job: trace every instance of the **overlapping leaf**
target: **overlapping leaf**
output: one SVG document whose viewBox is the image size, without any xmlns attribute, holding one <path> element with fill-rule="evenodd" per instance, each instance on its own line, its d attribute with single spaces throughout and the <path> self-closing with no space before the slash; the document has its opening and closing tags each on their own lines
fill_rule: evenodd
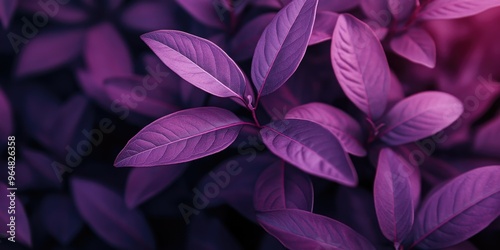
<svg viewBox="0 0 500 250">
<path fill-rule="evenodd" d="M 382 46 L 370 27 L 354 17 L 348 14 L 344 14 L 339 17 L 333 34 L 331 50 L 331 57 L 333 68 L 340 85 L 349 99 L 371 119 L 375 120 L 379 118 L 385 111 L 390 83 L 390 73 L 388 64 Z"/>
<path fill-rule="evenodd" d="M 362 143 L 362 131 L 359 123 L 347 114 L 337 108 L 321 103 L 310 103 L 303 105 L 291 109 L 285 116 L 286 119 L 295 119 L 311 121 L 320 125 L 329 130 L 332 134 L 336 136 L 339 141 L 347 152 L 359 156 L 363 156 L 367 154 Z"/>
<path fill-rule="evenodd" d="M 384 148 L 380 153 L 374 185 L 374 198 L 376 211 L 379 224 L 385 237 L 399 245 L 409 234 L 412 228 L 414 219 L 414 210 L 416 206 L 412 198 L 413 189 L 420 188 L 412 186 L 411 175 L 415 174 L 417 170 L 415 168 L 389 148 Z"/>
<path fill-rule="evenodd" d="M 365 238 L 347 226 L 337 221 L 324 216 L 301 210 L 293 209 L 287 209 L 285 210 L 278 210 L 262 213 L 257 215 L 259 223 L 263 226 L 265 230 L 275 237 L 286 247 L 291 250 L 314 249 L 375 249 L 371 243 Z"/>
<path fill-rule="evenodd" d="M 270 94 L 275 91 L 286 82 L 295 71 L 304 56 L 311 34 L 316 14 L 318 0 L 295 0 L 282 9 L 274 18 L 264 31 L 256 47 L 252 64 L 251 76 L 259 96 Z"/>
<path fill-rule="evenodd" d="M 465 240 L 482 230 L 500 215 L 500 166 L 489 166 L 475 169 L 464 174 L 452 180 L 435 192 L 430 195 L 423 204 L 417 216 L 413 232 L 414 240 L 413 246 L 416 246 L 422 249 L 434 249 L 452 246 Z"/>
<path fill-rule="evenodd" d="M 418 28 L 413 28 L 398 37 L 393 38 L 390 43 L 391 49 L 398 54 L 407 59 L 416 63 L 421 64 L 430 68 L 434 68 L 436 61 L 436 49 L 434 41 L 430 35 L 425 30 Z"/>
<path fill-rule="evenodd" d="M 185 80 L 199 88 L 211 94 L 221 97 L 235 97 L 241 99 L 246 98 L 245 93 L 247 81 L 245 76 L 236 64 L 223 50 L 213 43 L 207 40 L 184 32 L 171 30 L 163 30 L 149 33 L 142 35 L 141 37 L 162 61 L 167 66 Z"/>
<path fill-rule="evenodd" d="M 454 122 L 462 113 L 464 109 L 462 103 L 456 98 L 448 94 L 434 91 L 429 91 L 413 95 L 399 102 L 386 114 L 382 120 L 384 126 L 380 134 L 380 138 L 385 142 L 391 145 L 399 145 L 418 140 L 434 134 L 445 128 Z"/>
<path fill-rule="evenodd" d="M 483 0 L 479 1 L 475 0 L 434 0 L 428 2 L 418 16 L 422 20 L 433 20 L 461 18 L 474 15 L 500 5 L 500 0 Z"/>
<path fill-rule="evenodd" d="M 264 127 L 260 132 L 264 143 L 273 153 L 306 172 L 311 174 L 350 186 L 355 186 L 357 183 L 357 175 L 348 155 L 344 151 L 341 145 L 335 137 L 327 130 L 319 125 L 309 121 L 289 119 L 274 122 Z"/>
<path fill-rule="evenodd" d="M 285 165 L 284 162 L 279 162 L 268 167 L 260 176 L 255 185 L 254 200 L 254 205 L 257 211 L 267 211 L 283 209 L 300 209 L 312 212 L 314 193 L 311 181 L 307 175 L 295 168 Z"/>
<path fill-rule="evenodd" d="M 145 167 L 175 164 L 193 160 L 219 152 L 228 147 L 236 138 L 243 125 L 248 124 L 243 122 L 231 112 L 220 108 L 210 107 L 204 107 L 180 111 L 161 118 L 153 122 L 144 128 L 135 136 L 131 139 L 115 160 L 115 166 L 120 167 L 128 166 Z"/>
</svg>

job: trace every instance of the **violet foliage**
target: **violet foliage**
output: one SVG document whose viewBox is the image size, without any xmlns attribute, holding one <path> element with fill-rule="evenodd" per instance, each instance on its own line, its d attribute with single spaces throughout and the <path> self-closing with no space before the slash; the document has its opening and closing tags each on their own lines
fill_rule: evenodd
<svg viewBox="0 0 500 250">
<path fill-rule="evenodd" d="M 160 0 L 135 1 L 131 0 L 19 0 L 0 3 L 2 66 L 0 70 L 0 137 L 16 136 L 16 242 L 1 240 L 10 249 L 410 249 L 498 249 L 500 226 L 500 100 L 498 34 L 492 30 L 500 19 L 499 0 Z M 9 206 L 7 171 L 0 171 L 1 211 Z M 1 235 L 9 237 L 9 214 L 0 212 Z"/>
</svg>

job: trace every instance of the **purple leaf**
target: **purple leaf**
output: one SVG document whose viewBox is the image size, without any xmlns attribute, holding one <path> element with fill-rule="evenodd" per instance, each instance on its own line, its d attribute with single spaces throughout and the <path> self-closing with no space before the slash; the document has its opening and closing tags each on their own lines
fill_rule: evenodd
<svg viewBox="0 0 500 250">
<path fill-rule="evenodd" d="M 116 77 L 105 79 L 104 86 L 106 91 L 110 99 L 119 104 L 122 105 L 130 110 L 153 118 L 157 118 L 179 110 L 173 101 L 169 100 L 169 93 L 159 86 L 153 88 L 148 86 L 152 86 L 160 84 L 170 84 L 161 82 L 163 83 L 154 82 L 155 80 L 151 78 L 134 76 L 130 77 Z M 138 101 L 132 101 L 128 98 L 123 98 L 130 95 L 135 95 L 141 98 L 133 98 Z M 140 96 L 134 93 L 141 89 L 145 95 Z"/>
<path fill-rule="evenodd" d="M 7 29 L 9 25 L 11 17 L 12 17 L 14 13 L 17 6 L 18 0 L 5 0 L 7 1 L 2 1 L 0 4 L 0 20 L 2 23 L 4 29 Z"/>
<path fill-rule="evenodd" d="M 129 173 L 125 190 L 125 202 L 130 209 L 138 206 L 162 191 L 172 184 L 177 178 L 183 174 L 186 168 L 186 164 L 177 164 L 179 165 L 174 165 L 146 168 L 135 168 Z"/>
<path fill-rule="evenodd" d="M 10 102 L 5 94 L 1 88 L 0 90 L 0 117 L 2 117 L 2 122 L 0 122 L 0 134 L 1 138 L 6 138 L 12 134 L 13 130 L 13 120 Z M 3 144 L 1 147 L 0 148 L 3 148 Z"/>
<path fill-rule="evenodd" d="M 174 18 L 175 14 L 174 9 L 174 3 L 162 1 L 148 2 L 147 1 L 143 2 L 135 2 L 123 12 L 121 19 L 125 25 L 130 28 L 143 31 L 150 31 L 154 30 L 170 28 L 174 28 L 176 23 Z"/>
<path fill-rule="evenodd" d="M 311 121 L 320 125 L 330 131 L 339 141 L 347 152 L 359 156 L 366 156 L 366 151 L 362 143 L 363 139 L 362 140 L 363 132 L 357 121 L 341 110 L 331 106 L 321 103 L 310 103 L 301 106 L 295 107 L 286 114 L 285 119 L 295 119 Z"/>
<path fill-rule="evenodd" d="M 235 62 L 221 49 L 211 42 L 205 39 L 179 31 L 170 31 L 165 30 L 148 33 L 141 36 L 144 41 L 167 66 L 185 80 L 205 91 L 216 96 L 223 97 L 235 97 L 241 99 L 246 98 L 245 93 L 247 83 L 247 79 Z"/>
<path fill-rule="evenodd" d="M 31 231 L 29 221 L 25 210 L 23 205 L 20 200 L 19 193 L 18 191 L 10 191 L 6 189 L 11 186 L 8 186 L 2 182 L 0 182 L 0 205 L 5 209 L 0 214 L 1 231 L 0 232 L 2 236 L 3 240 L 8 240 L 4 236 L 11 237 L 11 234 L 7 234 L 11 227 L 7 225 L 11 223 L 10 217 L 15 215 L 15 228 L 14 232 L 16 241 L 19 241 L 31 248 L 32 246 Z M 9 205 L 12 199 L 10 195 L 15 196 L 15 210 L 9 213 Z"/>
<path fill-rule="evenodd" d="M 255 209 L 262 212 L 283 209 L 299 209 L 313 212 L 314 192 L 311 180 L 306 174 L 295 168 L 287 166 L 282 161 L 268 167 L 260 176 L 255 185 L 254 200 Z"/>
<path fill-rule="evenodd" d="M 500 130 L 500 117 L 498 117 L 493 120 L 480 127 L 474 139 L 474 150 L 478 153 L 492 156 L 493 157 L 499 157 L 500 142 L 499 138 L 500 139 L 498 134 Z"/>
<path fill-rule="evenodd" d="M 337 221 L 327 217 L 302 210 L 290 209 L 278 210 L 262 213 L 257 215 L 259 223 L 269 233 L 275 237 L 286 247 L 292 250 L 299 249 L 375 249 L 371 243 L 365 238 L 347 226 Z"/>
<path fill-rule="evenodd" d="M 18 163 L 19 168 L 17 178 L 17 185 L 21 188 L 27 190 L 31 189 L 34 190 L 48 188 L 59 188 L 62 186 L 60 177 L 61 173 L 53 166 L 54 160 L 42 152 L 26 147 L 19 155 L 21 159 Z"/>
<path fill-rule="evenodd" d="M 135 136 L 131 139 L 117 157 L 115 162 L 115 166 L 120 167 L 128 166 L 143 167 L 147 167 L 180 163 L 195 160 L 221 151 L 228 147 L 236 138 L 242 126 L 248 124 L 242 121 L 231 112 L 220 108 L 210 107 L 204 107 L 180 111 L 166 116 L 159 119 L 144 128 Z"/>
<path fill-rule="evenodd" d="M 407 31 L 400 36 L 393 38 L 390 43 L 390 46 L 393 51 L 399 55 L 413 62 L 418 63 L 430 68 L 434 68 L 436 63 L 436 47 L 433 38 L 425 30 L 418 28 L 412 28 Z"/>
<path fill-rule="evenodd" d="M 133 67 L 130 54 L 126 44 L 114 26 L 109 23 L 102 23 L 93 27 L 89 30 L 85 41 L 84 50 L 84 56 L 88 72 L 96 82 L 97 86 L 101 87 L 105 79 L 112 77 L 127 76 L 132 75 Z"/>
<path fill-rule="evenodd" d="M 234 60 L 239 61 L 250 59 L 254 53 L 255 49 L 260 38 L 264 30 L 274 17 L 276 15 L 273 13 L 268 13 L 259 16 L 245 24 L 235 35 L 231 42 L 231 55 Z"/>
<path fill-rule="evenodd" d="M 195 19 L 201 23 L 208 26 L 213 28 L 224 29 L 225 25 L 223 20 L 219 16 L 217 11 L 220 6 L 218 6 L 216 1 L 212 0 L 176 0 L 177 3 L 183 8 Z"/>
<path fill-rule="evenodd" d="M 318 0 L 295 0 L 282 9 L 278 13 L 264 31 L 256 47 L 252 64 L 251 76 L 259 96 L 267 95 L 277 90 L 280 86 L 284 84 L 296 70 L 304 56 L 311 34 L 316 14 Z"/>
<path fill-rule="evenodd" d="M 416 206 L 413 201 L 412 197 L 413 189 L 421 188 L 412 186 L 411 176 L 417 173 L 415 167 L 411 165 L 404 159 L 389 148 L 385 148 L 381 150 L 377 166 L 377 171 L 374 184 L 374 199 L 377 216 L 380 227 L 385 237 L 395 243 L 397 247 L 409 234 L 412 228 L 414 220 L 414 210 Z"/>
<path fill-rule="evenodd" d="M 84 219 L 93 231 L 108 243 L 117 248 L 132 249 L 155 249 L 155 242 L 152 232 L 144 217 L 140 212 L 127 208 L 122 197 L 113 191 L 102 185 L 88 180 L 80 179 L 72 179 L 71 186 L 74 201 L 79 212 Z"/>
<path fill-rule="evenodd" d="M 409 18 L 415 9 L 416 7 L 417 0 L 387 0 L 387 5 L 389 10 L 395 19 L 399 21 L 403 21 Z"/>
<path fill-rule="evenodd" d="M 272 123 L 264 127 L 260 132 L 264 143 L 273 153 L 306 172 L 323 178 L 349 186 L 355 186 L 357 183 L 357 175 L 349 157 L 344 151 L 341 145 L 335 137 L 327 130 L 319 125 L 309 121 L 299 120 L 280 120 Z"/>
<path fill-rule="evenodd" d="M 425 138 L 438 132 L 450 125 L 462 114 L 464 109 L 462 104 L 457 98 L 445 93 L 434 91 L 427 91 L 409 97 L 399 102 L 386 114 L 382 120 L 384 126 L 379 135 L 381 140 L 391 145 L 399 145 Z"/>
<path fill-rule="evenodd" d="M 454 245 L 463 241 L 474 235 L 486 227 L 500 215 L 500 185 L 498 185 L 500 178 L 500 166 L 489 166 L 480 168 L 467 172 L 452 180 L 438 190 L 431 194 L 422 205 L 415 221 L 414 233 L 414 242 L 412 247 L 416 246 L 423 249 L 430 249 L 443 248 Z"/>
<path fill-rule="evenodd" d="M 332 34 L 334 30 L 335 25 L 339 15 L 337 13 L 326 11 L 318 11 L 316 17 L 314 24 L 313 29 L 308 45 L 312 45 L 332 39 Z"/>
<path fill-rule="evenodd" d="M 351 15 L 344 14 L 339 17 L 332 39 L 331 55 L 332 63 L 335 73 L 340 85 L 349 99 L 371 119 L 377 120 L 385 111 L 390 83 L 390 72 L 386 57 L 381 45 L 371 28 Z M 370 61 L 365 59 L 370 57 Z"/>
<path fill-rule="evenodd" d="M 108 23 L 102 23 L 102 24 L 92 27 L 88 33 L 85 48 L 85 57 L 89 71 L 94 74 L 97 79 L 101 81 L 112 76 L 121 76 L 130 75 L 133 67 L 128 50 L 125 43 L 115 27 Z"/>
<path fill-rule="evenodd" d="M 40 34 L 26 45 L 21 51 L 18 65 L 16 71 L 16 76 L 23 76 L 42 72 L 66 65 L 80 54 L 82 50 L 85 33 L 83 30 L 76 29 L 67 31 L 50 33 L 44 34 Z"/>
<path fill-rule="evenodd" d="M 84 95 L 76 95 L 72 97 L 57 110 L 53 113 L 46 115 L 49 119 L 45 125 L 44 133 L 40 135 L 40 142 L 48 149 L 55 153 L 60 157 L 63 157 L 67 155 L 67 151 L 66 147 L 76 147 L 76 143 L 88 139 L 83 133 L 84 129 L 90 136 L 95 136 L 94 130 L 91 130 L 94 118 L 94 111 L 90 106 L 89 100 Z M 99 143 L 91 142 L 95 146 Z"/>
<path fill-rule="evenodd" d="M 500 0 L 483 0 L 479 1 L 475 0 L 435 0 L 433 1 L 429 1 L 420 12 L 418 16 L 419 20 L 433 20 L 452 19 L 465 17 L 474 15 L 500 5 Z"/>
<path fill-rule="evenodd" d="M 325 11 L 327 11 L 340 12 L 355 8 L 355 7 L 359 5 L 360 1 L 361 0 L 321 0 L 319 1 L 318 10 Z"/>
<path fill-rule="evenodd" d="M 40 206 L 40 211 L 43 215 L 43 220 L 42 222 L 45 228 L 51 236 L 58 240 L 63 245 L 68 245 L 77 235 L 83 227 L 83 222 L 72 200 L 67 195 L 53 194 L 47 196 L 43 200 Z"/>
</svg>

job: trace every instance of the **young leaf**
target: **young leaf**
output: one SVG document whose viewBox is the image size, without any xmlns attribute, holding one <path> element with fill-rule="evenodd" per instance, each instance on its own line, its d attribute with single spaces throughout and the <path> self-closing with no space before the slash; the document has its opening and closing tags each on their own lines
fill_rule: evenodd
<svg viewBox="0 0 500 250">
<path fill-rule="evenodd" d="M 425 30 L 418 28 L 412 28 L 400 36 L 393 38 L 390 43 L 390 46 L 393 51 L 403 57 L 413 62 L 418 63 L 430 68 L 434 68 L 436 63 L 436 47 L 433 38 Z"/>
<path fill-rule="evenodd" d="M 498 157 L 499 153 L 500 145 L 500 139 L 499 135 L 500 127 L 500 117 L 498 117 L 493 120 L 480 127 L 474 139 L 474 148 L 477 153 L 489 155 L 493 157 Z"/>
<path fill-rule="evenodd" d="M 435 0 L 428 2 L 418 16 L 419 20 L 433 20 L 452 19 L 465 17 L 474 15 L 500 5 L 500 0 L 480 0 L 482 1 L 474 0 Z"/>
<path fill-rule="evenodd" d="M 97 234 L 111 245 L 117 248 L 151 249 L 155 249 L 155 241 L 152 233 L 143 215 L 139 211 L 128 209 L 123 200 L 118 194 L 100 184 L 88 180 L 80 179 L 72 179 L 71 186 L 74 201 L 79 212 L 84 219 L 93 230 Z"/>
<path fill-rule="evenodd" d="M 283 210 L 278 210 L 261 213 L 257 215 L 259 223 L 266 231 L 275 237 L 286 247 L 292 250 L 301 249 L 375 249 L 373 245 L 365 238 L 347 226 L 337 221 L 327 217 L 302 210 L 292 209 L 287 209 Z"/>
<path fill-rule="evenodd" d="M 434 134 L 445 128 L 454 122 L 462 114 L 464 109 L 462 103 L 455 97 L 445 93 L 434 91 L 427 91 L 409 97 L 399 102 L 383 117 L 382 122 L 385 125 L 379 135 L 382 140 L 390 145 L 399 145 L 418 140 Z"/>
<path fill-rule="evenodd" d="M 334 28 L 339 15 L 337 13 L 326 11 L 318 11 L 317 14 L 316 19 L 314 23 L 313 29 L 308 45 L 312 45 L 326 41 L 331 39 Z"/>
<path fill-rule="evenodd" d="M 177 179 L 186 169 L 186 164 L 179 164 L 177 165 L 173 165 L 148 168 L 134 168 L 130 173 L 127 179 L 127 182 L 125 190 L 125 202 L 129 208 L 134 208 L 151 198 L 165 189 Z"/>
<path fill-rule="evenodd" d="M 241 70 L 236 64 L 223 50 L 213 43 L 207 40 L 184 32 L 171 30 L 163 30 L 148 33 L 141 36 L 143 40 L 154 52 L 162 61 L 167 66 L 185 80 L 197 87 L 211 94 L 221 97 L 235 97 L 240 99 L 244 99 L 247 80 Z"/>
<path fill-rule="evenodd" d="M 319 124 L 331 132 L 339 141 L 347 152 L 359 156 L 366 156 L 366 151 L 362 143 L 362 137 L 363 133 L 360 126 L 357 121 L 341 110 L 331 106 L 321 103 L 311 103 L 296 107 L 295 107 L 286 114 L 285 119 L 292 119 L 307 120 Z"/>
<path fill-rule="evenodd" d="M 422 249 L 432 249 L 443 248 L 454 245 L 466 240 L 486 227 L 500 215 L 500 187 L 499 183 L 500 177 L 500 166 L 489 166 L 475 169 L 459 176 L 448 183 L 435 192 L 430 195 L 423 204 L 417 216 L 413 232 L 414 238 L 413 247 L 418 247 Z"/>
<path fill-rule="evenodd" d="M 313 206 L 314 193 L 312 183 L 309 177 L 298 169 L 288 166 L 287 167 L 283 161 L 268 167 L 260 176 L 255 185 L 254 200 L 255 209 L 262 212 L 283 209 L 299 209 L 312 212 Z"/>
<path fill-rule="evenodd" d="M 412 189 L 416 188 L 411 185 L 410 177 L 416 172 L 415 167 L 410 164 L 389 148 L 384 148 L 380 152 L 374 186 L 374 199 L 376 212 L 380 227 L 385 237 L 398 245 L 406 238 L 412 229 L 414 218 L 414 209 L 416 206 L 413 201 L 412 196 Z"/>
<path fill-rule="evenodd" d="M 236 138 L 243 125 L 248 124 L 242 121 L 234 114 L 224 109 L 212 107 L 203 107 L 179 111 L 161 118 L 153 122 L 144 128 L 128 142 L 124 149 L 118 155 L 115 162 L 115 166 L 120 167 L 130 166 L 141 167 L 146 167 L 175 164 L 195 160 L 221 151 L 228 147 Z"/>
<path fill-rule="evenodd" d="M 311 34 L 316 14 L 318 0 L 295 0 L 282 9 L 278 13 L 264 31 L 256 47 L 252 63 L 251 76 L 259 96 L 267 95 L 275 91 L 288 80 L 298 67 L 300 62 L 304 56 Z"/>
<path fill-rule="evenodd" d="M 390 83 L 390 73 L 388 64 L 382 46 L 370 27 L 349 14 L 342 14 L 338 19 L 333 35 L 333 39 L 331 49 L 331 57 L 333 68 L 340 85 L 349 99 L 372 120 L 377 120 L 385 111 Z M 370 61 L 365 59 L 370 57 Z"/>
<path fill-rule="evenodd" d="M 273 153 L 306 172 L 310 174 L 324 178 L 349 186 L 355 186 L 357 183 L 357 175 L 349 157 L 344 151 L 341 145 L 335 137 L 327 130 L 319 125 L 309 121 L 291 119 L 293 120 L 283 120 L 274 122 L 264 127 L 260 132 L 264 143 Z"/>
</svg>

